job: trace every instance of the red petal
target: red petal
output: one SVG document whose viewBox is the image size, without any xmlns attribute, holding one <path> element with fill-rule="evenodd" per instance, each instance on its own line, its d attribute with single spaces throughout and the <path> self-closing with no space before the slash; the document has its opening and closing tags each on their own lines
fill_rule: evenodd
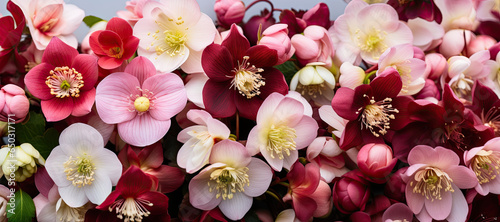
<svg viewBox="0 0 500 222">
<path fill-rule="evenodd" d="M 359 121 L 355 120 L 350 120 L 347 124 L 340 139 L 340 148 L 343 150 L 347 150 L 360 144 L 363 143 L 363 139 L 361 136 L 361 127 Z"/>
<path fill-rule="evenodd" d="M 107 211 L 109 206 L 112 205 L 121 194 L 122 193 L 116 190 L 114 191 L 112 191 L 104 201 L 104 202 L 100 204 L 100 205 L 96 207 L 96 209 L 103 210 Z"/>
<path fill-rule="evenodd" d="M 56 67 L 48 63 L 41 63 L 30 70 L 26 75 L 24 80 L 27 87 L 31 94 L 36 97 L 42 100 L 48 100 L 56 97 L 50 93 L 50 88 L 45 84 L 46 78 L 50 75 L 50 71 Z"/>
<path fill-rule="evenodd" d="M 17 5 L 11 1 L 8 1 L 7 6 L 7 10 L 12 13 L 11 14 L 14 18 L 18 26 L 21 30 L 21 32 L 24 28 L 25 21 L 25 17 L 21 8 Z M 19 24 L 24 23 L 21 25 Z"/>
<path fill-rule="evenodd" d="M 133 35 L 133 30 L 129 23 L 123 19 L 116 17 L 114 17 L 108 21 L 106 28 L 106 30 L 109 30 L 114 32 L 120 36 L 123 39 Z"/>
<path fill-rule="evenodd" d="M 278 70 L 274 68 L 269 67 L 264 70 L 261 74 L 266 84 L 260 88 L 261 94 L 258 96 L 263 99 L 264 99 L 274 92 L 277 92 L 283 95 L 285 95 L 288 93 L 289 89 L 283 74 Z"/>
<path fill-rule="evenodd" d="M 227 48 L 220 45 L 215 44 L 211 44 L 205 48 L 202 54 L 202 58 L 201 60 L 203 69 L 208 77 L 213 80 L 218 82 L 231 80 L 235 73 L 230 71 L 234 70 L 233 69 L 233 58 Z"/>
<path fill-rule="evenodd" d="M 312 218 L 314 212 L 317 208 L 317 203 L 312 199 L 306 196 L 298 195 L 293 195 L 293 207 L 295 211 L 297 219 L 301 221 L 307 221 Z"/>
<path fill-rule="evenodd" d="M 80 54 L 75 57 L 71 66 L 71 68 L 73 68 L 81 74 L 83 78 L 84 84 L 84 86 L 80 89 L 84 91 L 89 90 L 93 88 L 94 88 L 98 78 L 98 74 L 97 57 L 93 55 Z"/>
<path fill-rule="evenodd" d="M 79 97 L 75 97 L 73 98 L 73 102 L 74 106 L 71 115 L 73 116 L 77 116 L 77 117 L 86 115 L 90 113 L 95 100 L 96 93 L 96 89 L 92 88 L 91 90 L 85 91 L 81 91 Z"/>
<path fill-rule="evenodd" d="M 250 44 L 247 38 L 241 34 L 238 30 L 236 25 L 234 24 L 233 24 L 228 35 L 221 45 L 227 47 L 234 59 L 233 65 L 236 66 L 237 64 L 236 60 L 237 61 L 242 61 L 243 56 L 245 56 L 246 51 L 250 48 Z"/>
<path fill-rule="evenodd" d="M 98 41 L 101 47 L 105 53 L 109 55 L 109 54 L 108 50 L 112 48 L 118 47 L 121 51 L 122 49 L 123 44 L 122 40 L 118 34 L 114 32 L 105 30 L 100 33 L 98 37 Z"/>
<path fill-rule="evenodd" d="M 399 113 L 395 114 L 396 118 L 393 120 L 391 120 L 390 127 L 391 130 L 397 130 L 401 129 L 411 122 L 410 115 L 411 114 L 408 110 L 407 108 L 408 106 L 413 100 L 411 97 L 401 96 L 394 98 L 392 102 L 391 103 L 395 109 L 396 108 L 399 112 Z"/>
<path fill-rule="evenodd" d="M 244 96 L 240 94 L 235 92 L 234 94 L 234 98 L 235 104 L 240 116 L 244 118 L 252 120 L 256 120 L 257 115 L 258 111 L 264 100 L 260 97 L 256 96 L 250 99 L 248 99 Z"/>
<path fill-rule="evenodd" d="M 140 194 L 151 190 L 152 186 L 152 181 L 141 169 L 136 166 L 131 166 L 128 170 L 124 172 L 117 184 L 116 191 L 120 192 L 124 198 L 132 197 L 136 197 Z"/>
<path fill-rule="evenodd" d="M 302 195 L 306 196 L 310 195 L 315 192 L 319 184 L 320 178 L 320 170 L 317 164 L 313 163 L 308 163 L 305 167 L 305 177 L 303 181 L 300 185 L 300 186 L 294 189 L 293 188 L 294 193 L 299 193 Z"/>
<path fill-rule="evenodd" d="M 381 75 L 377 77 L 370 83 L 375 101 L 380 101 L 386 98 L 393 98 L 397 96 L 401 90 L 402 86 L 402 82 L 401 78 L 399 74 L 396 70 L 391 68 L 387 70 Z"/>
<path fill-rule="evenodd" d="M 0 33 L 4 33 L 4 34 L 0 36 L 0 46 L 2 46 L 2 48 L 7 49 L 12 47 L 13 43 L 13 42 L 8 41 L 11 39 L 6 36 L 10 34 L 10 33 L 14 28 L 14 22 L 13 18 L 9 16 L 5 16 L 0 18 Z"/>
<path fill-rule="evenodd" d="M 369 98 L 363 95 L 371 95 L 370 91 L 371 87 L 368 85 L 362 85 L 353 90 L 346 87 L 342 87 L 338 89 L 331 103 L 332 107 L 337 114 L 341 117 L 348 120 L 356 120 L 359 116 L 363 109 L 365 105 L 369 104 Z"/>
<path fill-rule="evenodd" d="M 79 54 L 77 50 L 63 42 L 57 37 L 53 37 L 46 48 L 43 54 L 42 59 L 42 63 L 47 63 L 51 64 L 56 67 L 70 66 L 74 58 Z"/>
<path fill-rule="evenodd" d="M 291 167 L 290 170 L 287 175 L 287 179 L 288 179 L 290 184 L 290 188 L 294 189 L 302 184 L 305 178 L 305 168 L 300 161 L 296 161 Z"/>
<path fill-rule="evenodd" d="M 215 118 L 219 118 L 228 117 L 234 115 L 236 111 L 236 107 L 234 99 L 234 94 L 236 94 L 236 91 L 230 88 L 229 82 L 216 82 L 211 79 L 209 79 L 206 83 L 203 89 L 203 102 L 207 111 Z"/>
<path fill-rule="evenodd" d="M 54 122 L 62 120 L 68 117 L 71 113 L 73 109 L 74 104 L 73 103 L 73 98 L 71 97 L 67 97 L 63 99 L 55 97 L 49 100 L 45 100 L 41 101 L 41 103 L 42 111 L 48 122 Z"/>
<path fill-rule="evenodd" d="M 98 30 L 98 31 L 93 32 L 89 38 L 89 44 L 91 48 L 91 49 L 95 54 L 100 55 L 106 55 L 106 54 L 101 47 L 100 42 L 99 44 L 98 38 L 102 30 Z"/>
<path fill-rule="evenodd" d="M 246 55 L 249 56 L 249 64 L 254 65 L 258 68 L 269 67 L 275 66 L 278 61 L 277 51 L 266 46 L 262 45 L 257 45 L 250 48 L 246 51 Z"/>
<path fill-rule="evenodd" d="M 184 183 L 184 179 L 185 175 L 184 174 L 179 168 L 166 165 L 162 165 L 162 166 L 158 168 L 153 170 L 147 171 L 148 174 L 155 176 L 158 180 L 160 191 L 163 193 L 169 193 L 174 191 L 178 188 Z"/>
<path fill-rule="evenodd" d="M 150 168 L 156 168 L 160 167 L 163 162 L 163 153 L 162 144 L 157 142 L 153 144 L 142 149 L 138 156 L 138 157 L 141 167 Z"/>
<path fill-rule="evenodd" d="M 464 118 L 464 105 L 455 95 L 448 84 L 445 84 L 443 91 L 443 99 L 442 99 L 445 112 L 443 116 L 444 120 L 449 123 L 453 123 L 462 122 Z"/>
<path fill-rule="evenodd" d="M 131 36 L 126 39 L 123 40 L 123 48 L 124 52 L 121 59 L 126 60 L 132 57 L 136 51 L 138 47 L 139 42 L 139 38 L 138 38 L 134 36 Z"/>
<path fill-rule="evenodd" d="M 150 206 L 144 205 L 144 207 L 150 211 L 152 215 L 156 215 L 161 214 L 168 212 L 168 197 L 160 192 L 148 191 L 137 196 L 136 199 L 141 199 L 146 200 L 152 203 L 153 205 L 154 206 Z"/>
<path fill-rule="evenodd" d="M 122 64 L 124 60 L 113 57 L 109 57 L 106 55 L 101 57 L 100 57 L 98 61 L 99 66 L 104 69 L 113 69 L 117 68 L 122 65 Z"/>
</svg>

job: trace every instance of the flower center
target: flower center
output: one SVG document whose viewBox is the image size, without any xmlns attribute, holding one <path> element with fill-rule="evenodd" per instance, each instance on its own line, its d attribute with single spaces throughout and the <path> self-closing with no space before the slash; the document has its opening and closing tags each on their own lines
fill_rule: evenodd
<svg viewBox="0 0 500 222">
<path fill-rule="evenodd" d="M 60 206 L 59 207 L 56 211 L 56 217 L 58 221 L 66 221 L 83 222 L 84 220 L 84 216 L 87 210 L 88 209 L 84 206 L 86 205 L 80 207 L 74 208 L 69 206 L 60 198 L 58 201 L 57 206 Z"/>
<path fill-rule="evenodd" d="M 270 156 L 275 159 L 275 153 L 279 159 L 284 159 L 284 152 L 288 156 L 290 156 L 290 150 L 296 150 L 296 142 L 293 140 L 297 137 L 296 134 L 296 130 L 285 125 L 276 127 L 275 125 L 272 125 L 268 135 L 268 139 L 267 150 L 270 151 Z"/>
<path fill-rule="evenodd" d="M 155 50 L 157 54 L 158 55 L 162 55 L 160 54 L 166 53 L 171 56 L 175 56 L 179 54 L 184 54 L 185 48 L 185 43 L 187 40 L 187 34 L 185 34 L 179 31 L 166 30 L 163 32 L 165 36 L 164 39 L 165 44 L 163 44 L 156 46 Z"/>
<path fill-rule="evenodd" d="M 150 100 L 147 98 L 142 96 L 135 99 L 134 104 L 135 109 L 139 112 L 147 112 L 145 111 L 149 110 L 150 104 Z"/>
<path fill-rule="evenodd" d="M 72 181 L 72 184 L 77 187 L 81 187 L 87 185 L 91 185 L 94 180 L 94 172 L 96 169 L 95 165 L 92 162 L 85 153 L 82 157 L 74 157 L 70 156 L 68 160 L 63 164 L 67 178 L 67 180 Z"/>
<path fill-rule="evenodd" d="M 500 107 L 497 107 L 493 106 L 493 107 L 489 109 L 486 113 L 485 115 L 484 110 L 482 110 L 481 115 L 481 119 L 484 124 L 485 125 L 489 127 L 493 128 L 494 132 L 496 137 L 500 136 Z"/>
<path fill-rule="evenodd" d="M 73 68 L 65 67 L 57 67 L 53 70 L 50 71 L 50 75 L 46 79 L 45 83 L 50 89 L 50 93 L 55 96 L 59 98 L 70 97 L 68 96 L 75 97 L 79 97 L 80 88 L 84 86 L 83 76 Z"/>
<path fill-rule="evenodd" d="M 480 150 L 473 158 L 471 161 L 472 170 L 474 171 L 477 177 L 480 184 L 487 183 L 495 179 L 500 172 L 500 153 L 495 151 L 489 150 Z"/>
<path fill-rule="evenodd" d="M 140 87 L 136 87 L 137 90 L 141 92 L 140 94 L 130 95 L 126 98 L 129 100 L 129 105 L 130 105 L 128 110 L 131 112 L 136 112 L 139 114 L 137 115 L 142 115 L 148 111 L 154 108 L 155 103 L 153 102 L 157 99 L 156 98 L 153 93 L 147 89 L 141 89 Z"/>
<path fill-rule="evenodd" d="M 460 98 L 462 98 L 466 99 L 471 98 L 472 94 L 472 88 L 474 84 L 474 82 L 470 77 L 466 76 L 462 73 L 458 77 L 455 81 L 450 84 L 450 86 L 454 93 L 456 95 Z"/>
<path fill-rule="evenodd" d="M 384 100 L 376 102 L 372 96 L 370 104 L 365 107 L 360 117 L 362 122 L 361 128 L 364 126 L 371 131 L 374 136 L 379 137 L 381 133 L 381 135 L 385 135 L 390 127 L 390 121 L 395 118 L 394 113 L 399 113 L 399 111 L 391 105 L 392 99 L 390 98 L 385 98 Z M 364 108 L 361 108 L 355 113 L 358 114 Z M 368 97 L 365 93 L 364 97 Z"/>
<path fill-rule="evenodd" d="M 244 55 L 242 63 L 238 62 L 238 67 L 231 71 L 236 73 L 231 83 L 231 88 L 237 89 L 241 95 L 246 96 L 247 99 L 250 99 L 255 96 L 260 94 L 260 87 L 265 85 L 264 78 L 258 73 L 265 71 L 261 68 L 257 68 L 253 65 L 248 62 L 249 57 Z"/>
<path fill-rule="evenodd" d="M 58 21 L 58 19 L 54 18 L 49 19 L 47 22 L 46 22 L 41 25 L 38 29 L 42 32 L 44 33 L 52 29 L 54 26 Z"/>
<path fill-rule="evenodd" d="M 378 58 L 388 47 L 384 42 L 385 36 L 388 34 L 384 31 L 382 31 L 377 29 L 373 29 L 367 33 L 365 33 L 358 29 L 358 30 L 355 31 L 356 39 L 355 39 L 357 43 L 359 48 L 363 51 L 370 53 L 375 57 Z"/>
<path fill-rule="evenodd" d="M 307 96 L 315 98 L 319 95 L 320 96 L 324 95 L 323 94 L 323 90 L 325 87 L 325 83 L 307 85 L 303 85 L 299 83 L 297 86 L 297 92 L 300 92 L 302 96 Z"/>
<path fill-rule="evenodd" d="M 431 167 L 427 167 L 415 173 L 414 180 L 410 181 L 410 186 L 413 187 L 413 192 L 422 194 L 426 199 L 430 199 L 431 201 L 438 200 L 442 199 L 441 193 L 442 191 L 446 192 L 450 191 L 451 192 L 455 192 L 451 185 L 453 181 L 448 175 L 448 174 L 444 172 L 437 168 Z"/>
<path fill-rule="evenodd" d="M 123 53 L 120 47 L 113 47 L 109 49 L 109 54 L 110 56 L 118 59 L 122 58 Z"/>
<path fill-rule="evenodd" d="M 108 209 L 111 213 L 115 209 L 118 218 L 127 221 L 135 221 L 140 222 L 145 217 L 149 216 L 151 213 L 146 209 L 145 205 L 151 207 L 154 205 L 151 202 L 143 199 L 136 199 L 129 197 L 130 198 L 116 200 Z"/>
<path fill-rule="evenodd" d="M 239 168 L 235 168 L 227 166 L 216 169 L 212 172 L 210 176 L 210 181 L 208 182 L 209 188 L 210 193 L 215 190 L 217 192 L 216 199 L 222 196 L 223 200 L 229 199 L 233 199 L 233 194 L 237 192 L 244 192 L 244 185 L 249 186 L 250 184 L 249 177 L 247 173 L 249 169 L 246 167 Z"/>
</svg>

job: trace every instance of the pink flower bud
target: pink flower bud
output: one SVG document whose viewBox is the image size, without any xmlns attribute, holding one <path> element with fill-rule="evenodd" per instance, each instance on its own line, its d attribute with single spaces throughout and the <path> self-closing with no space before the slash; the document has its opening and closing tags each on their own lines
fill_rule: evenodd
<svg viewBox="0 0 500 222">
<path fill-rule="evenodd" d="M 363 179 L 363 176 L 361 172 L 357 170 L 353 170 L 343 175 L 341 179 L 334 184 L 333 191 L 333 202 L 335 206 L 339 211 L 343 213 L 348 214 L 358 211 L 363 211 L 369 198 L 370 194 L 369 183 Z"/>
<path fill-rule="evenodd" d="M 361 148 L 358 154 L 357 159 L 357 163 L 359 168 L 368 178 L 370 180 L 377 183 L 384 183 L 385 181 L 384 177 L 388 176 L 394 167 L 397 161 L 393 156 L 391 147 L 385 144 L 378 144 L 372 143 L 366 145 Z"/>
<path fill-rule="evenodd" d="M 497 41 L 493 38 L 489 36 L 485 35 L 480 35 L 473 39 L 467 46 L 467 52 L 468 56 L 470 56 L 479 51 L 486 50 L 487 50 L 491 47 L 497 43 Z"/>
<path fill-rule="evenodd" d="M 215 11 L 220 25 L 226 28 L 228 28 L 234 23 L 239 23 L 243 20 L 245 13 L 245 6 L 243 2 L 239 0 L 217 0 L 214 5 L 214 11 Z"/>
<path fill-rule="evenodd" d="M 29 110 L 29 101 L 25 94 L 24 90 L 16 85 L 12 84 L 8 84 L 1 88 L 0 93 L 0 111 L 1 109 L 0 117 L 0 121 L 7 122 L 9 118 L 14 119 L 15 122 L 18 123 L 24 120 Z"/>
<path fill-rule="evenodd" d="M 276 65 L 282 64 L 292 57 L 295 52 L 295 48 L 291 45 L 291 41 L 289 37 L 288 38 L 288 33 L 287 24 L 276 24 L 269 27 L 263 32 L 263 36 L 258 44 L 267 46 L 272 49 L 276 50 L 278 54 L 278 62 Z"/>
<path fill-rule="evenodd" d="M 291 39 L 291 43 L 296 50 L 295 54 L 297 57 L 300 63 L 304 66 L 309 63 L 316 62 L 320 62 L 325 63 L 325 68 L 330 68 L 332 65 L 332 60 L 334 53 L 333 43 L 326 29 L 320 26 L 313 25 L 307 27 L 304 31 L 304 35 L 298 34 L 294 35 Z"/>
<path fill-rule="evenodd" d="M 452 56 L 455 56 L 460 55 L 466 45 L 470 43 L 470 41 L 476 38 L 475 34 L 468 30 L 456 29 L 448 31 L 445 35 L 444 34 L 443 40 L 439 48 L 440 53 L 445 57 L 448 58 Z"/>
<path fill-rule="evenodd" d="M 426 81 L 423 89 L 417 94 L 415 96 L 416 99 L 425 99 L 430 97 L 440 100 L 440 92 L 436 85 L 434 81 L 429 79 L 424 80 Z"/>
<path fill-rule="evenodd" d="M 439 78 L 444 74 L 448 67 L 448 64 L 446 58 L 442 55 L 438 53 L 430 53 L 425 56 L 426 68 L 425 72 L 424 73 L 424 77 L 427 77 L 428 79 L 435 80 Z"/>
</svg>

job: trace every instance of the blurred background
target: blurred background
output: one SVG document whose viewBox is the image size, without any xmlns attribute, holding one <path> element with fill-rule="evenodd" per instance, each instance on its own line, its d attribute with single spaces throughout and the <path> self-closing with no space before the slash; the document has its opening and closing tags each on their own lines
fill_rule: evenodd
<svg viewBox="0 0 500 222">
<path fill-rule="evenodd" d="M 85 11 L 85 15 L 92 15 L 108 20 L 115 16 L 117 11 L 125 10 L 125 6 L 126 0 L 64 0 L 68 4 L 73 4 Z M 318 0 L 271 0 L 273 3 L 275 8 L 282 9 L 289 9 L 293 8 L 297 10 L 303 9 L 304 10 L 308 10 L 320 2 L 326 3 L 329 7 L 331 20 L 333 20 L 342 14 L 347 4 L 342 0 L 328 0 L 324 1 Z M 200 6 L 201 10 L 215 20 L 216 18 L 213 8 L 215 0 L 197 0 Z M 269 4 L 264 2 L 260 2 L 250 8 L 245 15 L 244 21 L 246 21 L 254 15 L 260 14 L 260 11 L 266 8 L 270 9 Z M 88 28 L 83 22 L 75 33 L 80 42 L 88 32 Z M 11 14 L 6 9 L 7 0 L 0 0 L 0 14 L 5 15 Z M 247 5 L 248 5 L 255 0 L 241 0 Z M 274 17 L 278 20 L 279 12 L 274 12 Z"/>
</svg>

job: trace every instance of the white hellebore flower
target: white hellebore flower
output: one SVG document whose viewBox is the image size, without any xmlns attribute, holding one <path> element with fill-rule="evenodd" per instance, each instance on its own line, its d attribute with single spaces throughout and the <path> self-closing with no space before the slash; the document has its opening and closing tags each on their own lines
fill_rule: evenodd
<svg viewBox="0 0 500 222">
<path fill-rule="evenodd" d="M 328 69 L 323 66 L 326 64 L 319 62 L 314 62 L 308 64 L 294 75 L 290 83 L 290 90 L 299 92 L 306 100 L 310 101 L 310 100 L 314 101 L 317 105 L 325 105 L 330 104 L 334 96 L 334 90 L 336 82 L 334 76 Z"/>
<path fill-rule="evenodd" d="M 111 151 L 105 148 L 101 134 L 95 129 L 88 125 L 80 123 L 75 123 L 66 128 L 61 134 L 59 140 L 59 146 L 55 147 L 50 154 L 45 165 L 48 173 L 58 187 L 59 194 L 66 204 L 71 207 L 81 207 L 89 201 L 95 204 L 101 204 L 111 192 L 113 186 L 117 184 L 122 172 L 122 166 L 116 155 Z"/>
<path fill-rule="evenodd" d="M 7 178 L 14 178 L 14 180 L 18 182 L 22 182 L 33 175 L 37 170 L 37 164 L 43 166 L 45 162 L 44 158 L 40 154 L 30 143 L 24 143 L 19 146 L 12 148 L 5 146 L 0 149 L 0 165 L 2 166 L 2 170 L 0 172 L 0 178 L 3 174 Z"/>
</svg>

